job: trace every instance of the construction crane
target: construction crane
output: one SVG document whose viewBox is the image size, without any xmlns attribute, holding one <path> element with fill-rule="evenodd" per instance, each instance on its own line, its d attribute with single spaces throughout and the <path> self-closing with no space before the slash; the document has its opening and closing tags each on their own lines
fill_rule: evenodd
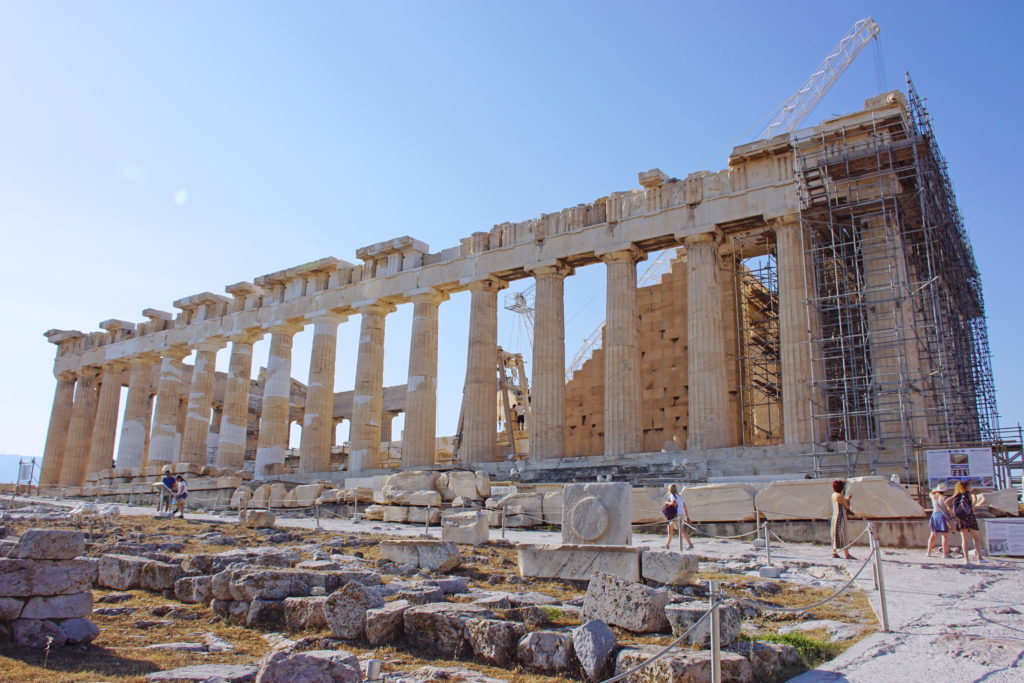
<svg viewBox="0 0 1024 683">
<path fill-rule="evenodd" d="M 758 138 L 762 140 L 797 129 L 850 64 L 870 41 L 877 38 L 880 28 L 873 18 L 868 17 L 855 23 L 851 29 L 839 42 L 807 80 L 804 85 L 785 101 Z"/>
</svg>

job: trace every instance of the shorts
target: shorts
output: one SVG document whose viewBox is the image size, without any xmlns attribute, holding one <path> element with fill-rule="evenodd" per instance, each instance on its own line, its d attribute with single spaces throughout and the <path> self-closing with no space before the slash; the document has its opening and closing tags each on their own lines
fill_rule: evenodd
<svg viewBox="0 0 1024 683">
<path fill-rule="evenodd" d="M 973 513 L 965 516 L 957 516 L 955 525 L 957 531 L 971 530 L 978 531 L 979 527 L 975 516 Z"/>
<path fill-rule="evenodd" d="M 930 517 L 929 523 L 930 531 L 938 533 L 945 533 L 950 531 L 947 517 L 941 511 L 933 511 Z"/>
<path fill-rule="evenodd" d="M 176 500 L 180 501 L 184 501 L 188 497 L 188 493 L 184 493 L 179 496 L 176 497 Z"/>
</svg>

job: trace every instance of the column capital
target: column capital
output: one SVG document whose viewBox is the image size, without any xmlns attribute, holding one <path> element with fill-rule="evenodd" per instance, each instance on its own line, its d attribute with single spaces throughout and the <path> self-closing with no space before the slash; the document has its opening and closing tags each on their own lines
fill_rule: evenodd
<svg viewBox="0 0 1024 683">
<path fill-rule="evenodd" d="M 100 367 L 105 375 L 108 372 L 121 372 L 128 368 L 130 363 L 128 359 L 115 359 L 103 362 Z"/>
<path fill-rule="evenodd" d="M 189 348 L 182 346 L 171 346 L 161 352 L 161 356 L 178 361 L 182 361 L 191 354 L 191 350 Z"/>
<path fill-rule="evenodd" d="M 352 308 L 361 315 L 378 315 L 383 316 L 388 314 L 397 310 L 396 306 L 388 301 L 380 300 L 364 300 L 353 304 Z"/>
<path fill-rule="evenodd" d="M 261 340 L 265 335 L 265 330 L 258 328 L 251 328 L 229 336 L 228 340 L 233 343 L 253 344 Z"/>
<path fill-rule="evenodd" d="M 414 290 L 408 294 L 409 301 L 413 303 L 425 303 L 437 305 L 451 298 L 447 293 L 431 287 L 427 287 Z"/>
<path fill-rule="evenodd" d="M 155 352 L 144 352 L 127 358 L 127 362 L 133 367 L 140 365 L 157 363 L 160 359 L 160 354 Z"/>
<path fill-rule="evenodd" d="M 55 377 L 60 381 L 74 381 L 76 378 L 76 373 L 72 371 L 67 370 L 55 373 Z"/>
<path fill-rule="evenodd" d="M 322 324 L 328 324 L 339 325 L 348 320 L 349 315 L 335 311 L 327 310 L 321 310 L 309 313 L 306 318 L 309 322 L 315 325 Z"/>
<path fill-rule="evenodd" d="M 549 277 L 564 278 L 573 274 L 575 270 L 573 267 L 569 266 L 561 259 L 551 259 L 553 260 L 542 261 L 532 265 L 525 267 L 525 270 L 536 278 Z"/>
<path fill-rule="evenodd" d="M 213 352 L 215 353 L 226 346 L 227 340 L 222 337 L 210 337 L 212 338 L 207 338 L 195 344 L 195 349 L 198 351 Z"/>
<path fill-rule="evenodd" d="M 303 322 L 285 321 L 287 322 L 280 322 L 269 325 L 266 330 L 272 334 L 282 334 L 292 336 L 302 330 L 305 326 Z"/>
<path fill-rule="evenodd" d="M 799 226 L 800 222 L 799 214 L 795 213 L 791 213 L 783 215 L 767 218 L 765 222 L 772 230 L 777 231 L 782 228 Z"/>
<path fill-rule="evenodd" d="M 647 258 L 647 254 L 632 243 L 620 243 L 595 250 L 595 255 L 605 263 L 628 261 L 635 263 L 645 260 Z"/>
<path fill-rule="evenodd" d="M 99 366 L 88 365 L 80 367 L 77 371 L 78 379 L 80 381 L 94 380 L 100 375 L 101 369 Z"/>
<path fill-rule="evenodd" d="M 497 292 L 508 287 L 508 282 L 495 276 L 488 276 L 481 278 L 469 278 L 458 281 L 464 291 L 478 291 Z"/>
<path fill-rule="evenodd" d="M 682 238 L 686 247 L 698 246 L 705 244 L 713 244 L 717 246 L 723 242 L 723 235 L 719 229 L 713 229 L 713 230 L 687 235 Z"/>
</svg>

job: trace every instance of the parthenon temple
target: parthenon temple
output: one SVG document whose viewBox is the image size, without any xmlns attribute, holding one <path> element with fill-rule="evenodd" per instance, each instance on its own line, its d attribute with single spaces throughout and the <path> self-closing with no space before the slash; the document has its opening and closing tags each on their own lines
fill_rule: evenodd
<svg viewBox="0 0 1024 683">
<path fill-rule="evenodd" d="M 407 235 L 358 249 L 353 263 L 331 257 L 226 286 L 224 295 L 206 292 L 174 301 L 175 313 L 146 308 L 143 322 L 105 320 L 94 333 L 52 329 L 45 335 L 57 348 L 53 372 L 57 380 L 40 482 L 42 487 L 80 487 L 99 471 L 186 463 L 293 480 L 455 466 L 567 481 L 584 469 L 613 473 L 684 469 L 719 475 L 801 473 L 811 476 L 897 473 L 913 480 L 915 450 L 927 445 L 974 442 L 987 438 L 996 417 L 980 278 L 927 113 L 913 89 L 870 97 L 862 110 L 805 129 L 733 148 L 724 171 L 696 171 L 679 180 L 656 169 L 639 174 L 639 187 L 533 219 L 473 233 L 440 252 Z M 503 439 L 496 379 L 499 291 L 526 277 L 536 286 L 525 445 Z M 453 292 L 471 293 L 467 364 L 462 396 L 439 398 L 462 403 L 459 433 L 446 437 L 437 432 L 438 312 Z M 606 275 L 605 327 L 599 350 L 566 379 L 564 282 L 576 269 L 595 263 Z M 414 309 L 407 383 L 386 388 L 383 383 L 385 318 L 403 304 Z M 338 327 L 358 313 L 360 328 L 353 391 L 334 393 Z M 292 378 L 292 337 L 308 325 L 314 330 L 308 378 Z M 667 248 L 674 250 L 670 269 L 655 285 L 638 287 L 638 263 Z M 335 425 L 351 421 L 348 448 L 334 444 Z M 302 425 L 297 455 L 288 449 L 291 422 Z M 269 335 L 269 357 L 253 359 L 253 344 Z M 390 418 L 404 412 L 402 437 L 391 433 Z M 217 353 L 231 354 L 227 373 L 216 372 Z"/>
</svg>

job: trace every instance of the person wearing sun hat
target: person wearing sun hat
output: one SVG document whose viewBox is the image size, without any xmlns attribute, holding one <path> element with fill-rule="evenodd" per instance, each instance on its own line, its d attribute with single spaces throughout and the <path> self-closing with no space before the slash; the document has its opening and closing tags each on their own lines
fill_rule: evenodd
<svg viewBox="0 0 1024 683">
<path fill-rule="evenodd" d="M 953 520 L 953 516 L 946 503 L 945 495 L 946 487 L 945 482 L 939 482 L 929 494 L 932 504 L 932 510 L 929 521 L 930 532 L 927 548 L 927 556 L 931 556 L 936 539 L 941 538 L 943 557 L 949 558 L 949 534 Z"/>
</svg>

